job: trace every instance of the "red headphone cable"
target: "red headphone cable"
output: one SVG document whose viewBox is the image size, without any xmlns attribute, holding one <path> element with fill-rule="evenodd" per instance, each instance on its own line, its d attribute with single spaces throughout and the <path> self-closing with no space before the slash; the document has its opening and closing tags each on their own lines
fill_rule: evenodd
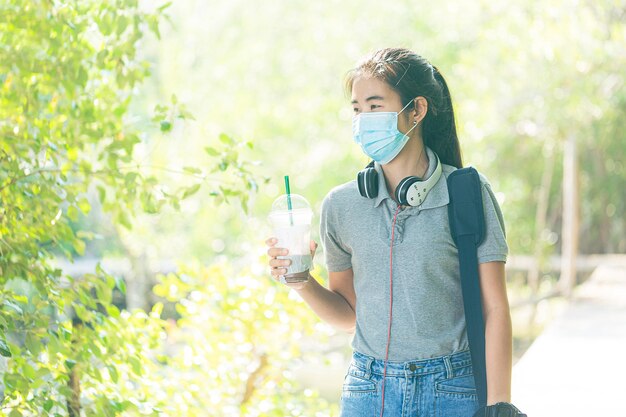
<svg viewBox="0 0 626 417">
<path fill-rule="evenodd" d="M 393 297 L 393 247 L 394 239 L 395 227 L 397 216 L 400 210 L 401 205 L 398 205 L 394 217 L 392 225 L 391 241 L 390 250 L 390 301 L 388 330 L 388 334 L 386 348 L 386 353 L 382 387 L 382 405 L 381 410 L 380 417 L 383 417 L 385 398 L 385 385 L 386 373 L 389 349 L 390 341 L 391 327 L 392 319 Z"/>
</svg>

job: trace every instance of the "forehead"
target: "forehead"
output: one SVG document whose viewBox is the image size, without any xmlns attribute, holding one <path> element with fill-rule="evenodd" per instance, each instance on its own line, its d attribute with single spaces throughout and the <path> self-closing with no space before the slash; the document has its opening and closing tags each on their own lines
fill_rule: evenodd
<svg viewBox="0 0 626 417">
<path fill-rule="evenodd" d="M 383 97 L 384 100 L 399 100 L 400 98 L 399 94 L 394 90 L 384 81 L 374 77 L 358 76 L 360 77 L 355 78 L 352 85 L 351 100 L 364 101 L 369 97 L 378 96 Z"/>
</svg>

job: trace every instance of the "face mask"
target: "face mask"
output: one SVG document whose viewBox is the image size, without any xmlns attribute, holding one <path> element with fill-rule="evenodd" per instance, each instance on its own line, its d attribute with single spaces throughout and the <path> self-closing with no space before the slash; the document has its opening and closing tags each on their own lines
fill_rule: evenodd
<svg viewBox="0 0 626 417">
<path fill-rule="evenodd" d="M 353 121 L 352 125 L 354 141 L 359 144 L 365 154 L 380 164 L 386 164 L 393 160 L 400 152 L 409 140 L 408 134 L 418 125 L 416 123 L 406 134 L 399 132 L 397 127 L 398 123 L 398 115 L 414 101 L 411 101 L 403 108 L 398 112 L 369 112 L 361 113 L 353 117 Z"/>
</svg>

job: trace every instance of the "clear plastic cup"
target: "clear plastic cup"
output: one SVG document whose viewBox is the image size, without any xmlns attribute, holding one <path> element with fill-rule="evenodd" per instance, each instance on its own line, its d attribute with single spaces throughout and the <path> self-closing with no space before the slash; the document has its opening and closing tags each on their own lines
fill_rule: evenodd
<svg viewBox="0 0 626 417">
<path fill-rule="evenodd" d="M 288 196 L 285 194 L 278 197 L 274 202 L 268 218 L 273 230 L 273 236 L 278 240 L 275 246 L 279 248 L 286 248 L 290 251 L 287 256 L 278 256 L 277 259 L 291 259 L 291 264 L 286 267 L 287 271 L 284 275 L 284 281 L 288 283 L 294 283 L 307 281 L 312 264 L 310 249 L 310 235 L 313 212 L 307 200 L 299 194 L 290 194 L 291 204 L 291 210 L 289 209 Z"/>
</svg>

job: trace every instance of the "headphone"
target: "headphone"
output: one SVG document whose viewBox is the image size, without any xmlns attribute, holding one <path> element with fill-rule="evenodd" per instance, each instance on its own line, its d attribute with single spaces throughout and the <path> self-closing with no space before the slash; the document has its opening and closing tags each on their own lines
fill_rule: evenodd
<svg viewBox="0 0 626 417">
<path fill-rule="evenodd" d="M 398 185 L 395 190 L 395 198 L 399 205 L 406 205 L 415 207 L 421 205 L 425 199 L 428 193 L 438 181 L 442 173 L 441 165 L 438 156 L 433 152 L 435 156 L 435 169 L 432 175 L 428 179 L 424 180 L 416 176 L 409 176 L 403 179 Z M 357 174 L 357 184 L 360 195 L 366 198 L 374 198 L 378 197 L 379 187 L 378 173 L 374 167 L 374 161 L 371 161 L 366 167 Z"/>
</svg>

